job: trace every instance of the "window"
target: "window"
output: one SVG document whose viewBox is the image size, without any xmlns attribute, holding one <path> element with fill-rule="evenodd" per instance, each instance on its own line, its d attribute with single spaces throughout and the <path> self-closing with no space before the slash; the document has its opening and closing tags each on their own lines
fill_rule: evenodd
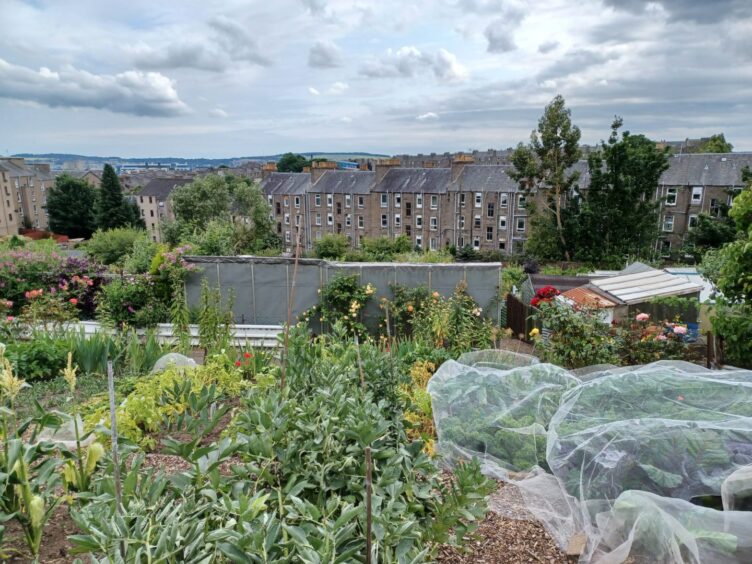
<svg viewBox="0 0 752 564">
<path fill-rule="evenodd" d="M 693 214 L 689 216 L 688 223 L 689 228 L 693 228 L 697 226 L 698 222 L 698 216 L 695 214 Z"/>
<path fill-rule="evenodd" d="M 394 206 L 397 208 L 401 207 L 401 193 L 395 193 L 394 196 Z"/>
<path fill-rule="evenodd" d="M 140 196 L 140 203 L 143 203 L 144 199 L 143 201 L 143 196 Z M 271 196 L 268 197 L 270 202 L 271 204 Z"/>
<path fill-rule="evenodd" d="M 418 194 L 415 196 L 416 208 L 422 208 L 423 206 L 423 194 Z"/>
<path fill-rule="evenodd" d="M 420 228 L 419 229 L 423 227 L 423 220 L 422 215 L 416 215 L 415 220 L 415 221 L 416 228 Z"/>
<path fill-rule="evenodd" d="M 487 226 L 486 231 L 486 240 L 488 241 L 492 241 L 493 239 L 493 226 Z"/>
<path fill-rule="evenodd" d="M 459 237 L 457 241 L 457 248 L 464 248 L 464 239 L 463 237 Z"/>
<path fill-rule="evenodd" d="M 668 188 L 666 192 L 666 197 L 665 206 L 675 206 L 677 198 L 677 188 Z"/>
<path fill-rule="evenodd" d="M 315 220 L 315 225 L 320 226 L 322 221 L 322 218 L 320 213 L 316 213 Z"/>
<path fill-rule="evenodd" d="M 674 223 L 674 216 L 672 215 L 666 215 L 664 216 L 663 227 L 663 231 L 666 232 L 671 232 L 673 231 Z"/>
<path fill-rule="evenodd" d="M 505 208 L 509 207 L 508 206 L 508 195 L 506 194 L 501 194 L 500 197 L 500 207 Z"/>
<path fill-rule="evenodd" d="M 430 205 L 431 209 L 437 209 L 438 207 L 438 196 L 436 195 L 431 195 L 430 201 Z"/>
<path fill-rule="evenodd" d="M 405 228 L 405 233 L 408 237 L 411 236 L 412 232 L 411 225 L 408 223 L 406 223 Z"/>
<path fill-rule="evenodd" d="M 721 207 L 720 202 L 715 198 L 711 198 L 710 205 L 710 214 L 716 217 L 720 215 Z"/>
<path fill-rule="evenodd" d="M 702 204 L 703 190 L 703 186 L 697 186 L 692 189 L 691 203 L 694 205 Z"/>
<path fill-rule="evenodd" d="M 400 228 L 401 226 L 401 215 L 399 214 L 395 214 L 394 217 L 394 224 L 395 228 Z"/>
<path fill-rule="evenodd" d="M 285 215 L 284 213 L 284 223 L 285 225 L 289 225 L 290 223 L 290 215 L 286 213 Z"/>
<path fill-rule="evenodd" d="M 499 229 L 502 230 L 506 230 L 507 226 L 507 220 L 506 216 L 500 216 L 499 221 Z"/>
<path fill-rule="evenodd" d="M 271 195 L 267 195 L 267 200 L 269 205 L 271 206 L 273 202 L 273 196 Z M 141 202 L 143 202 L 143 197 L 141 197 Z"/>
<path fill-rule="evenodd" d="M 283 201 L 284 203 L 284 207 L 289 207 L 289 199 L 288 197 L 284 197 Z"/>
<path fill-rule="evenodd" d="M 481 216 L 478 214 L 474 216 L 474 228 L 479 229 L 481 226 Z"/>
<path fill-rule="evenodd" d="M 150 204 L 153 203 L 153 199 L 152 196 L 149 196 L 149 202 Z"/>
<path fill-rule="evenodd" d="M 460 207 L 465 207 L 466 205 L 466 194 L 464 193 L 460 193 L 459 196 L 459 203 Z"/>
<path fill-rule="evenodd" d="M 281 214 L 281 206 L 280 202 L 276 202 L 276 214 L 279 215 Z"/>
<path fill-rule="evenodd" d="M 352 218 L 351 214 L 346 214 L 345 217 L 345 224 L 348 228 L 349 227 L 352 225 Z"/>
<path fill-rule="evenodd" d="M 295 217 L 295 225 L 299 227 L 301 223 L 301 215 L 297 214 Z"/>
<path fill-rule="evenodd" d="M 320 207 L 321 205 L 321 195 L 319 194 L 315 194 L 315 205 L 316 207 Z"/>
<path fill-rule="evenodd" d="M 521 194 L 518 197 L 518 209 L 525 209 L 526 205 L 526 196 Z"/>
<path fill-rule="evenodd" d="M 364 196 L 358 196 L 358 208 L 364 208 Z"/>
<path fill-rule="evenodd" d="M 487 217 L 489 218 L 493 218 L 495 210 L 494 203 L 490 202 L 487 206 Z"/>
<path fill-rule="evenodd" d="M 153 231 L 157 230 L 156 229 L 155 223 L 151 223 L 151 230 Z"/>
<path fill-rule="evenodd" d="M 436 217 L 430 217 L 430 230 L 434 231 L 437 230 L 438 225 L 438 221 Z"/>
<path fill-rule="evenodd" d="M 384 208 L 388 207 L 388 194 L 384 193 L 382 193 L 380 197 L 380 207 Z"/>
<path fill-rule="evenodd" d="M 524 218 L 517 218 L 516 229 L 519 232 L 524 232 L 526 228 L 526 219 Z"/>
<path fill-rule="evenodd" d="M 150 210 L 150 217 L 154 217 L 154 210 L 152 210 L 154 209 Z"/>
<path fill-rule="evenodd" d="M 337 201 L 336 210 L 337 215 L 341 215 L 342 213 L 342 203 Z"/>
<path fill-rule="evenodd" d="M 364 218 L 362 215 L 358 215 L 357 217 L 358 227 L 360 229 L 364 229 Z"/>
<path fill-rule="evenodd" d="M 499 250 L 500 250 L 504 251 L 506 248 L 506 242 L 504 241 L 499 241 Z"/>
<path fill-rule="evenodd" d="M 345 207 L 350 208 L 352 205 L 352 197 L 350 194 L 346 194 L 345 197 Z"/>
<path fill-rule="evenodd" d="M 671 252 L 671 242 L 668 240 L 662 240 L 661 243 L 661 247 L 660 251 L 662 257 L 666 257 L 670 256 Z"/>
<path fill-rule="evenodd" d="M 330 213 L 328 213 L 327 216 L 327 224 L 329 225 L 333 225 L 333 215 Z"/>
<path fill-rule="evenodd" d="M 473 247 L 476 251 L 477 250 L 480 248 L 480 238 L 476 236 L 473 240 Z"/>
<path fill-rule="evenodd" d="M 411 217 L 412 213 L 412 203 L 410 202 L 406 202 L 405 209 L 405 213 L 406 217 Z"/>
<path fill-rule="evenodd" d="M 384 228 L 388 228 L 388 217 L 386 214 L 382 214 L 381 217 L 381 227 Z"/>
<path fill-rule="evenodd" d="M 438 242 L 437 238 L 433 237 L 434 238 L 430 238 L 430 250 L 435 251 L 437 250 L 438 246 Z"/>
<path fill-rule="evenodd" d="M 290 231 L 285 231 L 285 242 L 287 243 L 291 243 L 291 235 Z"/>
<path fill-rule="evenodd" d="M 330 209 L 333 205 L 333 195 L 331 194 L 327 194 L 327 207 L 330 207 Z"/>
<path fill-rule="evenodd" d="M 463 216 L 459 216 L 458 219 L 458 229 L 464 229 L 465 225 L 465 217 Z"/>
<path fill-rule="evenodd" d="M 422 237 L 421 235 L 417 235 L 415 239 L 416 248 L 417 246 L 419 249 L 422 248 Z"/>
<path fill-rule="evenodd" d="M 482 205 L 482 193 L 480 193 L 476 192 L 474 198 L 474 204 L 475 208 L 480 208 Z"/>
<path fill-rule="evenodd" d="M 301 201 L 300 196 L 295 196 L 294 200 L 294 204 L 295 208 L 300 208 L 301 206 Z"/>
</svg>

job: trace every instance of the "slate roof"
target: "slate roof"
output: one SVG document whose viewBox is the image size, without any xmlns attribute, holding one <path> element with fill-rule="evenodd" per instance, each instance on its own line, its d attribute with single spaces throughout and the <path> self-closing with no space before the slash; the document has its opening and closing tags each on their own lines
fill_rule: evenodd
<svg viewBox="0 0 752 564">
<path fill-rule="evenodd" d="M 500 191 L 507 192 L 516 192 L 519 184 L 506 173 L 511 168 L 507 165 L 465 165 L 463 169 L 456 180 L 452 182 L 449 188 L 450 191 L 477 192 L 496 192 Z"/>
<path fill-rule="evenodd" d="M 184 178 L 155 178 L 148 183 L 137 195 L 140 196 L 152 196 L 159 200 L 166 200 L 172 191 L 177 187 L 190 183 L 194 179 Z"/>
<path fill-rule="evenodd" d="M 260 187 L 262 191 L 265 195 L 292 194 L 305 194 L 311 188 L 311 177 L 310 173 L 300 173 L 274 172 L 262 181 Z"/>
<path fill-rule="evenodd" d="M 34 176 L 34 172 L 26 166 L 17 165 L 9 160 L 0 160 L 0 166 L 2 170 L 6 171 L 11 178 L 18 177 L 23 177 Z"/>
<path fill-rule="evenodd" d="M 368 194 L 373 188 L 376 176 L 374 172 L 368 171 L 329 170 L 323 173 L 321 177 L 312 186 L 310 191 L 315 193 L 338 194 Z"/>
<path fill-rule="evenodd" d="M 101 179 L 102 175 L 102 170 L 86 170 L 84 171 L 62 171 L 63 174 L 67 174 L 76 178 L 82 178 L 88 174 L 92 174 Z"/>
<path fill-rule="evenodd" d="M 678 186 L 742 186 L 741 173 L 745 165 L 752 169 L 752 153 L 734 153 L 718 154 L 703 153 L 699 154 L 685 154 L 672 156 L 669 161 L 670 167 L 663 174 L 660 180 L 661 185 Z"/>
<path fill-rule="evenodd" d="M 373 192 L 405 193 L 424 193 L 441 194 L 446 193 L 451 180 L 451 169 L 447 168 L 403 168 L 399 167 L 388 170 L 381 181 L 374 186 Z"/>
</svg>

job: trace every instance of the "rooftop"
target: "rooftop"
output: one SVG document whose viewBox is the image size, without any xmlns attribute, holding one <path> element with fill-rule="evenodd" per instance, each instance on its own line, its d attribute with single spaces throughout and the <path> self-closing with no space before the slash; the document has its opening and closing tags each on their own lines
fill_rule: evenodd
<svg viewBox="0 0 752 564">
<path fill-rule="evenodd" d="M 662 270 L 650 269 L 645 271 L 632 274 L 621 275 L 592 281 L 591 284 L 600 290 L 604 291 L 627 304 L 641 303 L 654 297 L 665 296 L 677 296 L 698 293 L 704 288 L 701 284 L 690 282 L 688 278 L 672 274 Z"/>
<path fill-rule="evenodd" d="M 138 196 L 152 196 L 159 200 L 165 200 L 175 188 L 192 182 L 192 179 L 188 178 L 155 178 L 148 183 L 138 194 Z"/>
</svg>

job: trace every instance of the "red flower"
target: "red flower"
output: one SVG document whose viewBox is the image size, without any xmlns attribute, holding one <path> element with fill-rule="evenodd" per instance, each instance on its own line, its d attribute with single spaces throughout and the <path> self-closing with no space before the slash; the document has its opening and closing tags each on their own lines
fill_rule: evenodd
<svg viewBox="0 0 752 564">
<path fill-rule="evenodd" d="M 238 367 L 242 366 L 241 365 L 241 363 L 239 360 L 235 362 L 235 366 Z"/>
<path fill-rule="evenodd" d="M 78 300 L 76 298 L 72 298 L 68 301 L 73 305 L 76 306 L 78 304 Z"/>
<path fill-rule="evenodd" d="M 540 298 L 536 296 L 537 297 L 532 298 L 531 302 L 530 303 L 531 306 L 536 307 L 538 306 L 541 300 Z"/>
<path fill-rule="evenodd" d="M 243 356 L 247 359 L 252 358 L 253 355 L 251 353 L 247 352 L 245 352 Z"/>
</svg>

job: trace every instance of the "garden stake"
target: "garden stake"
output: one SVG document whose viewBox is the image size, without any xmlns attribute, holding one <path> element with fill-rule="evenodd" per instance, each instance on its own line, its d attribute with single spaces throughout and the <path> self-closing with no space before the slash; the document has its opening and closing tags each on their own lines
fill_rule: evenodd
<svg viewBox="0 0 752 564">
<path fill-rule="evenodd" d="M 116 414 L 114 380 L 114 373 L 112 361 L 107 362 L 109 404 L 110 408 L 112 456 L 113 459 L 116 505 L 118 513 L 122 512 L 121 504 L 122 502 L 122 490 L 120 476 L 120 471 L 118 451 Z"/>
<path fill-rule="evenodd" d="M 372 469 L 371 448 L 369 446 L 365 448 L 366 466 L 366 564 L 371 564 L 372 558 L 372 547 L 371 543 L 372 527 Z"/>
<path fill-rule="evenodd" d="M 283 390 L 285 388 L 288 357 L 289 335 L 290 327 L 292 320 L 292 304 L 295 294 L 295 286 L 297 277 L 300 254 L 300 243 L 301 231 L 298 227 L 296 237 L 296 244 L 294 260 L 293 276 L 289 294 L 288 295 L 288 302 L 287 321 L 284 334 L 284 348 L 283 355 L 284 355 L 281 370 L 280 388 Z"/>
<path fill-rule="evenodd" d="M 364 392 L 366 387 L 365 383 L 365 379 L 364 372 L 361 359 L 359 345 L 359 339 L 357 333 L 355 333 L 354 338 L 356 350 L 357 361 L 359 370 L 360 380 L 361 387 Z"/>
</svg>

